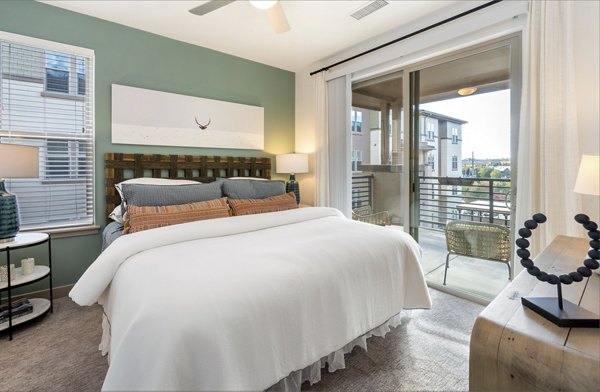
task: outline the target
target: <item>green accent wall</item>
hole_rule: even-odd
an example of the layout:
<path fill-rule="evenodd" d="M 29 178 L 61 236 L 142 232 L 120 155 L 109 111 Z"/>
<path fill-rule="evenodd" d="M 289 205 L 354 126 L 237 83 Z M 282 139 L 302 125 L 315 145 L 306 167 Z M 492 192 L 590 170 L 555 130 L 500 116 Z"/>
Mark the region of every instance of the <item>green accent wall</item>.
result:
<path fill-rule="evenodd" d="M 203 155 L 263 156 L 294 151 L 294 136 L 295 84 L 294 73 L 219 52 L 185 43 L 99 19 L 28 0 L 9 1 L 1 0 L 0 5 L 0 31 L 13 33 L 87 48 L 95 50 L 95 69 L 96 195 L 96 222 L 104 227 L 104 181 L 103 156 L 105 152 L 118 152 Z M 111 83 L 264 107 L 265 135 L 265 151 L 122 145 L 112 145 L 111 140 Z M 53 239 L 53 275 L 55 287 L 74 283 L 100 253 L 101 234 Z M 44 247 L 15 251 L 12 260 L 18 265 L 21 257 L 30 256 L 41 262 L 46 259 Z M 47 289 L 45 281 L 28 287 L 28 291 Z M 6 262 L 2 254 L 0 262 Z"/>

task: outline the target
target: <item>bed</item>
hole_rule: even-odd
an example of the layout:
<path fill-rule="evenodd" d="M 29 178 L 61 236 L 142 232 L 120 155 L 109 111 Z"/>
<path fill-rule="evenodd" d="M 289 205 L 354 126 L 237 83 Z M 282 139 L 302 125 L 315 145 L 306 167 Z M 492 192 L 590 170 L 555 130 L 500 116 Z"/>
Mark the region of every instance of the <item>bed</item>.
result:
<path fill-rule="evenodd" d="M 109 367 L 103 390 L 299 390 L 303 381 L 318 382 L 324 364 L 332 371 L 344 366 L 344 355 L 357 345 L 366 347 L 366 338 L 372 335 L 382 336 L 398 323 L 402 309 L 429 308 L 431 303 L 419 261 L 421 249 L 410 236 L 402 232 L 351 220 L 332 208 L 298 208 L 290 210 L 189 222 L 120 236 L 107 247 L 83 275 L 69 295 L 79 305 L 99 303 L 104 307 L 102 351 L 109 354 Z"/>

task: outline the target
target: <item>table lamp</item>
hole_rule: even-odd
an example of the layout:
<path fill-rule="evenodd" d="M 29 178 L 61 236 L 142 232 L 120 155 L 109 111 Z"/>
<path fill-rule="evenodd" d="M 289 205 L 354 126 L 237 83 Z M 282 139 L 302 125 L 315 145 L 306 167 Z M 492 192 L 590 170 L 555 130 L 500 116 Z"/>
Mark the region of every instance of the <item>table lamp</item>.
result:
<path fill-rule="evenodd" d="M 593 195 L 600 196 L 600 155 L 591 156 L 593 155 L 582 155 L 578 174 L 574 188 L 574 191 L 581 194 Z"/>
<path fill-rule="evenodd" d="M 276 167 L 277 173 L 283 173 L 290 174 L 290 178 L 286 185 L 286 192 L 294 192 L 297 203 L 300 203 L 299 185 L 295 178 L 295 174 L 308 172 L 308 154 L 291 153 L 289 154 L 281 154 L 276 156 Z"/>
<path fill-rule="evenodd" d="M 5 187 L 4 177 L 17 178 L 39 178 L 39 152 L 38 148 L 29 146 L 8 144 L 0 144 L 0 243 L 13 241 L 20 228 L 17 201 L 16 196 L 8 192 Z"/>

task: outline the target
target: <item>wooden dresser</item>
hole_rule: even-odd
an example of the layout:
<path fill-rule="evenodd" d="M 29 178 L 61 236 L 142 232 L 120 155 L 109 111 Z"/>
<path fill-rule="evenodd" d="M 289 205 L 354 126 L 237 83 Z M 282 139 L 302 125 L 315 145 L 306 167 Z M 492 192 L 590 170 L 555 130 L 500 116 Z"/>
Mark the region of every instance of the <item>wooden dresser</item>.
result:
<path fill-rule="evenodd" d="M 597 391 L 600 387 L 600 329 L 588 328 L 561 328 L 523 306 L 520 297 L 556 296 L 556 286 L 541 282 L 523 270 L 477 318 L 472 333 L 470 345 L 470 390 L 568 390 Z M 536 266 L 545 271 L 559 275 L 573 271 L 582 264 L 588 249 L 588 239 L 559 236 L 535 259 Z M 594 272 L 589 279 L 563 287 L 564 298 L 600 315 L 600 276 Z"/>

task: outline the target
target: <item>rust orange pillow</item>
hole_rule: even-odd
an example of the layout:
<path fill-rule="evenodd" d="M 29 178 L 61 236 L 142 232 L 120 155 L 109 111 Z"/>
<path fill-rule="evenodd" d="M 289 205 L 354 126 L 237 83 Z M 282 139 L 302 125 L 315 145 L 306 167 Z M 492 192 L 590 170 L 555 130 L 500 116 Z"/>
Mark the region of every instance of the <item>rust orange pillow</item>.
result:
<path fill-rule="evenodd" d="M 207 201 L 197 202 L 188 204 L 161 206 L 142 206 L 128 205 L 127 210 L 129 221 L 124 233 L 132 233 L 155 228 L 201 220 L 220 218 L 229 216 L 229 210 L 226 197 Z"/>
<path fill-rule="evenodd" d="M 290 192 L 286 194 L 259 199 L 227 199 L 234 215 L 245 215 L 281 211 L 291 209 L 298 208 L 295 196 L 293 192 Z"/>

